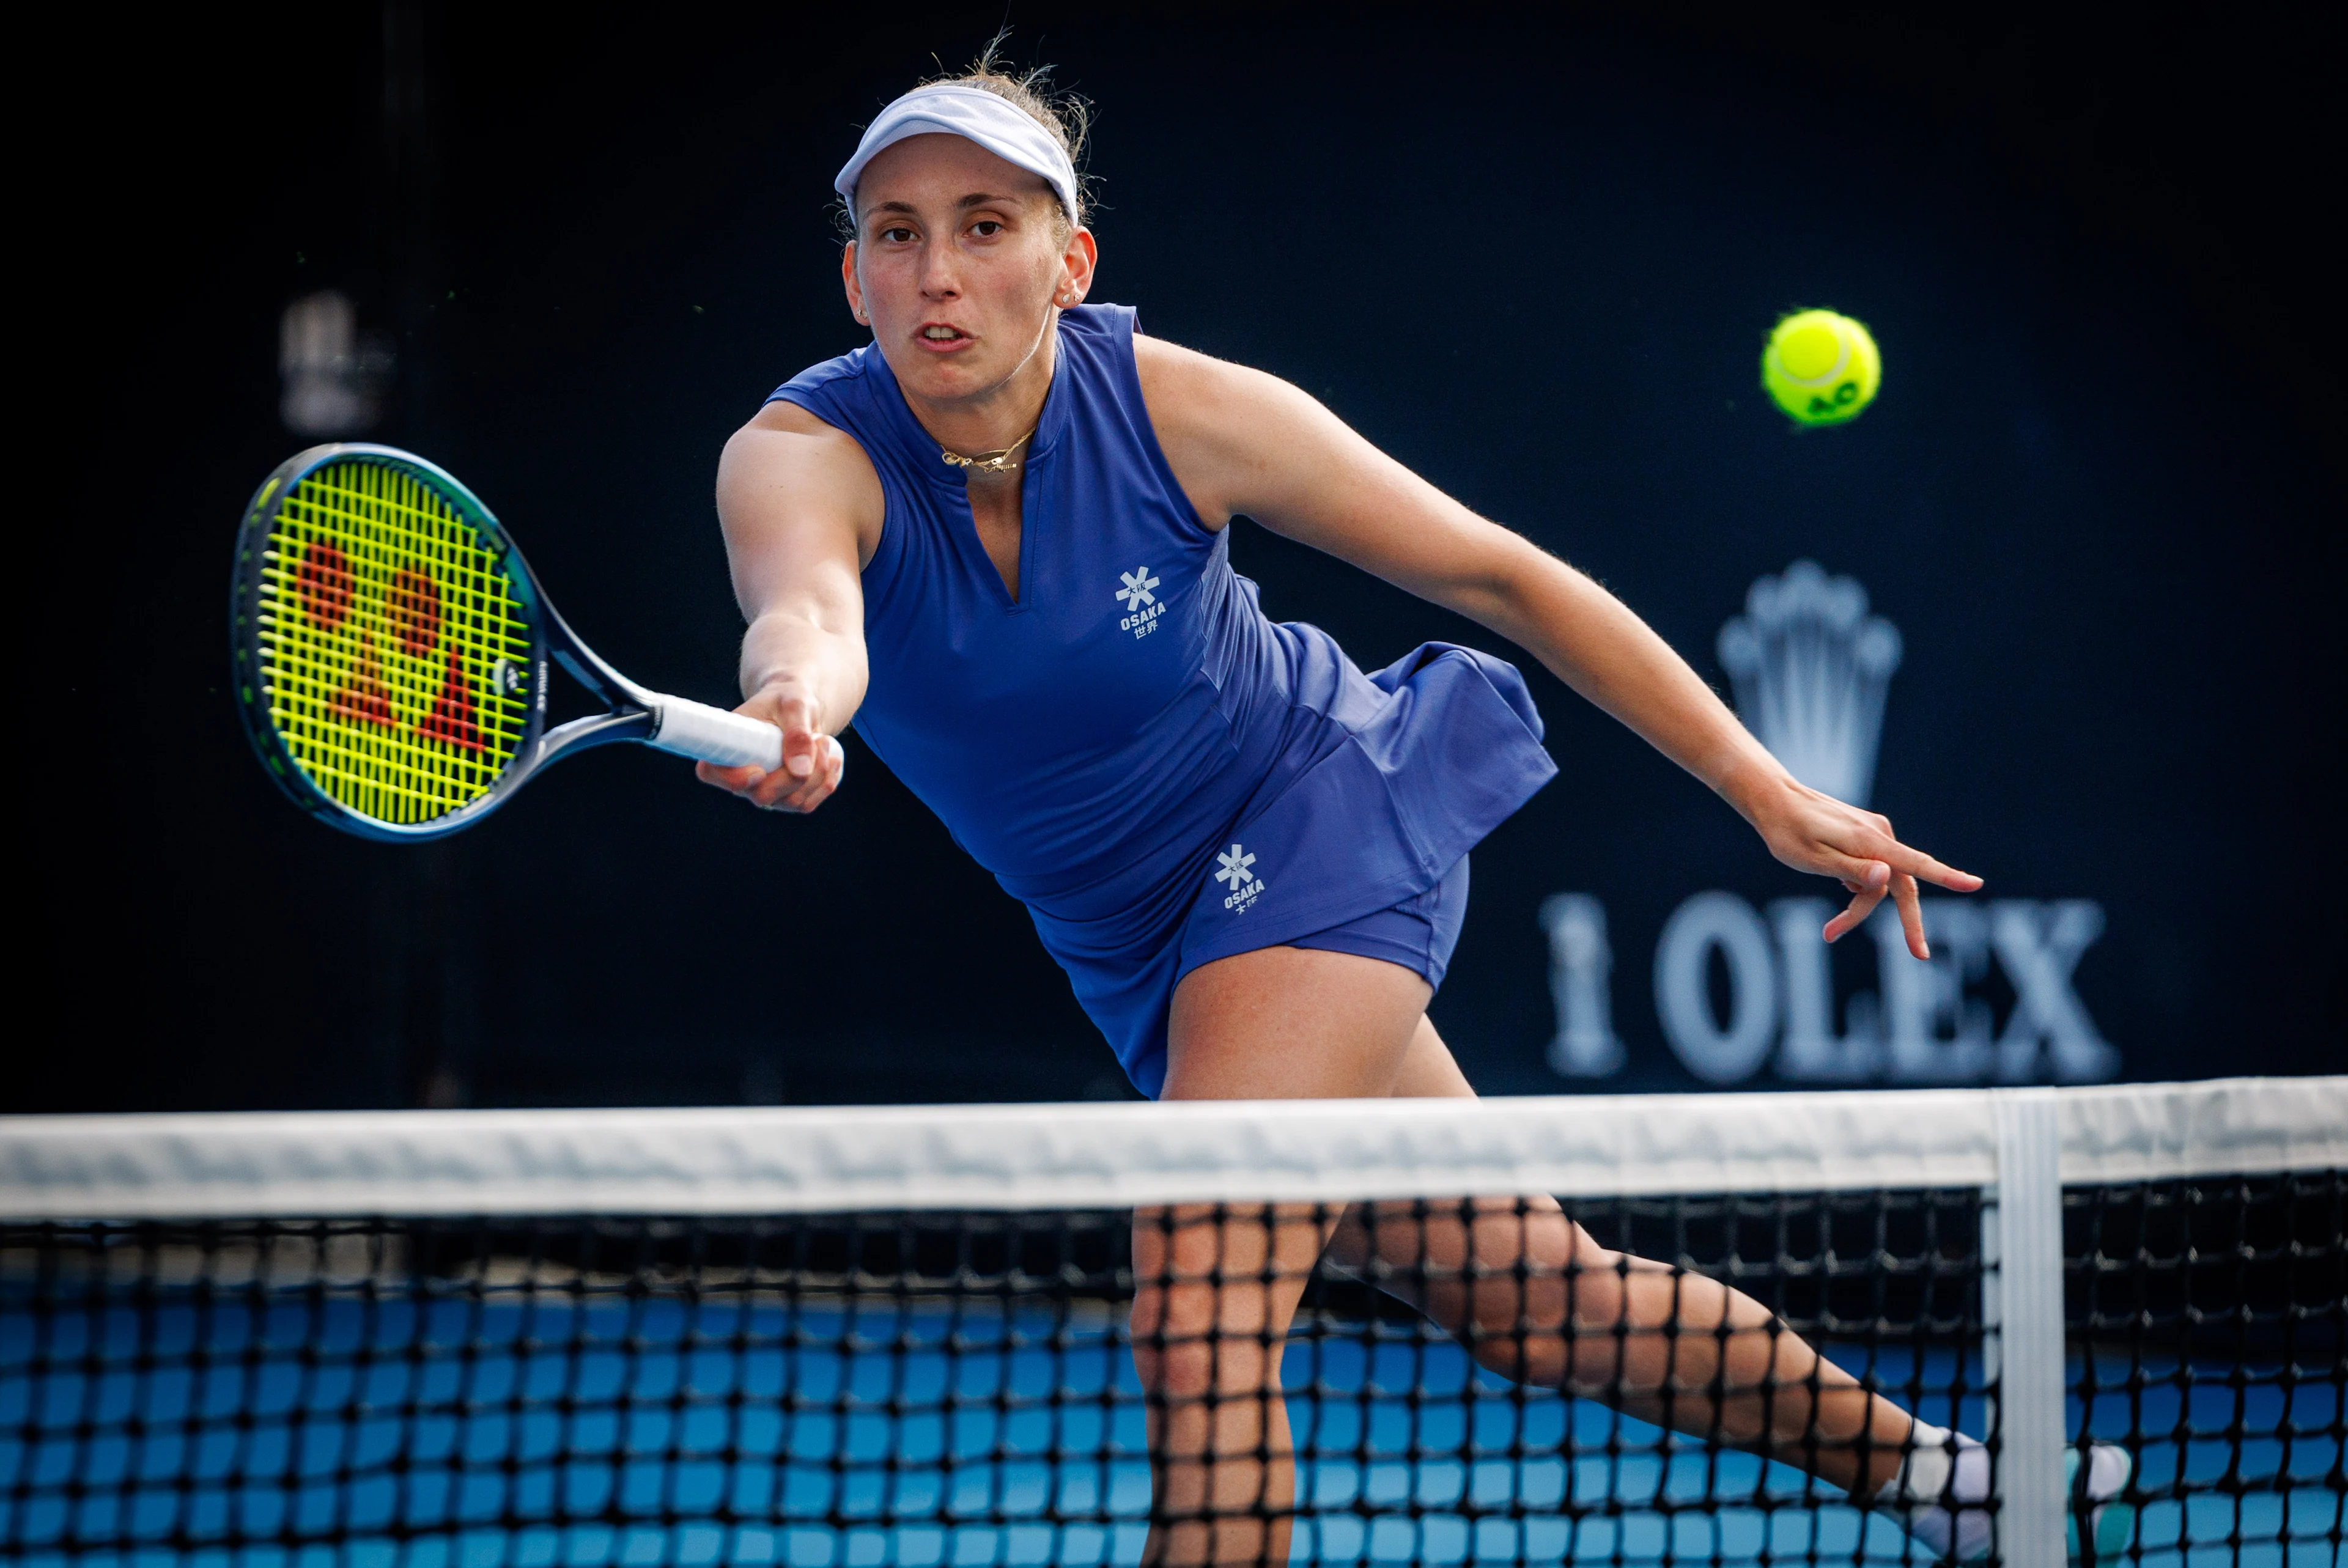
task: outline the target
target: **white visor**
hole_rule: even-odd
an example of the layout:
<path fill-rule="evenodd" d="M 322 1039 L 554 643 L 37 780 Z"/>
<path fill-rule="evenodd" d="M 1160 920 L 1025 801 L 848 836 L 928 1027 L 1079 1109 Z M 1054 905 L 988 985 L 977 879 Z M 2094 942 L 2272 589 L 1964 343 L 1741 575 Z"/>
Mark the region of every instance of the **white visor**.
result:
<path fill-rule="evenodd" d="M 889 104 L 868 127 L 854 153 L 835 177 L 834 190 L 852 203 L 858 179 L 870 160 L 888 147 L 909 137 L 934 133 L 957 135 L 972 141 L 1014 166 L 1042 178 L 1053 189 L 1072 221 L 1076 211 L 1076 176 L 1069 159 L 1052 134 L 1024 111 L 993 92 L 952 84 L 919 88 Z"/>

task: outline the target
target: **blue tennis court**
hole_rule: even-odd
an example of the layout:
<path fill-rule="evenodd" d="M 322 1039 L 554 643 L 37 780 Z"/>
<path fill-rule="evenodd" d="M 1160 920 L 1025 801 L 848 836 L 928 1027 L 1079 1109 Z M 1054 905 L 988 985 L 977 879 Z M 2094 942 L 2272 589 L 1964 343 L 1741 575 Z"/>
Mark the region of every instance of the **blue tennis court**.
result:
<path fill-rule="evenodd" d="M 51 1289 L 45 1309 L 13 1278 L 0 1324 L 0 1535 L 24 1563 L 498 1565 L 786 1563 L 800 1568 L 1115 1563 L 1138 1560 L 1149 1504 L 1142 1398 L 1121 1337 L 1121 1311 L 1102 1301 L 788 1300 L 772 1292 L 579 1296 L 555 1287 L 443 1294 L 165 1290 L 99 1298 Z M 1859 1512 L 1797 1470 L 1678 1438 L 1588 1401 L 1523 1391 L 1473 1368 L 1457 1346 L 1388 1325 L 1321 1319 L 1289 1348 L 1285 1369 L 1301 1463 L 1296 1560 L 1331 1563 L 1900 1561 L 1913 1549 L 1893 1523 Z M 2100 1397 L 2091 1423 L 2097 1435 L 2138 1438 L 2143 1563 L 2329 1568 L 2342 1510 L 2342 1391 L 2336 1378 L 2293 1383 L 2281 1367 L 2142 1365 L 2135 1390 Z M 1891 1348 L 1848 1362 L 1933 1419 L 1981 1433 L 1986 1417 L 1979 1352 Z"/>

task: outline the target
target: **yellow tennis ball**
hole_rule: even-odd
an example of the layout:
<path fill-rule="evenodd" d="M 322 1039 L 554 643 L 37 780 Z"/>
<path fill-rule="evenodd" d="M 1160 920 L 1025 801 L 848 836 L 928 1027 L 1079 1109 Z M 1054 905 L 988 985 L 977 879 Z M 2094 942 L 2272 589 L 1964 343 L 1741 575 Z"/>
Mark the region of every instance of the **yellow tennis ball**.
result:
<path fill-rule="evenodd" d="M 1777 322 L 1762 355 L 1762 380 L 1765 389 L 1786 413 L 1804 425 L 1831 425 L 1853 419 L 1876 396 L 1881 374 L 1879 348 L 1865 326 L 1857 320 L 1824 309 L 1811 309 L 1790 313 Z"/>

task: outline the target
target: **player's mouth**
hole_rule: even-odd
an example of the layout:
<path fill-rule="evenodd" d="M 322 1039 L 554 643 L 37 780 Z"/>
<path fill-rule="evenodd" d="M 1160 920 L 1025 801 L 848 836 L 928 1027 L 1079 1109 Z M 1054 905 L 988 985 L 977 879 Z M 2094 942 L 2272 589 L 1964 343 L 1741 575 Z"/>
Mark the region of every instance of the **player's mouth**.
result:
<path fill-rule="evenodd" d="M 916 341 L 924 349 L 934 353 L 950 354 L 965 348 L 975 342 L 974 338 L 949 323 L 929 323 L 922 325 L 916 333 Z"/>

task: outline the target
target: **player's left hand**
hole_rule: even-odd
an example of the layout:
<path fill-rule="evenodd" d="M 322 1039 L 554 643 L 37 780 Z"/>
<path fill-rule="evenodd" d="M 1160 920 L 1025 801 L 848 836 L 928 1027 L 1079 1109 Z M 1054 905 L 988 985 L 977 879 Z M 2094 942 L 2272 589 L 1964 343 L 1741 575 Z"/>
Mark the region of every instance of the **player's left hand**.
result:
<path fill-rule="evenodd" d="M 1746 813 L 1776 859 L 1796 869 L 1836 877 L 1853 895 L 1849 905 L 1824 927 L 1824 938 L 1830 944 L 1862 924 L 1887 895 L 1894 900 L 1910 951 L 1920 959 L 1930 957 L 1919 897 L 1919 880 L 1958 892 L 1972 892 L 1982 886 L 1982 878 L 1951 867 L 1899 841 L 1887 816 L 1849 805 L 1786 776 L 1777 780 Z"/>

